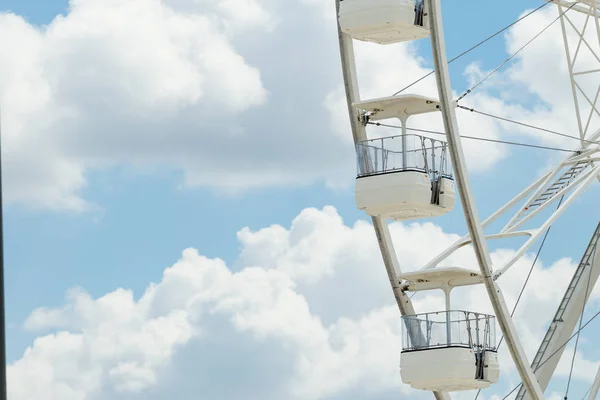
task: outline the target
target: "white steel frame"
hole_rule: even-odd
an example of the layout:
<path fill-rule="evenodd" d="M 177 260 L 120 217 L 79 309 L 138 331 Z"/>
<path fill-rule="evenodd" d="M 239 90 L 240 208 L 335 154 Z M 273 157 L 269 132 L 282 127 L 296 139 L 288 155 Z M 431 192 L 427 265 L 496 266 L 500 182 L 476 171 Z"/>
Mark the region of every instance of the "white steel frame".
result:
<path fill-rule="evenodd" d="M 448 140 L 448 146 L 454 168 L 455 180 L 462 203 L 466 221 L 482 276 L 499 325 L 504 335 L 508 347 L 524 385 L 529 393 L 533 393 L 535 399 L 543 399 L 543 393 L 528 362 L 523 348 L 520 342 L 507 305 L 500 289 L 493 278 L 491 266 L 491 261 L 482 227 L 479 221 L 471 189 L 464 155 L 461 143 L 452 95 L 443 31 L 440 0 L 428 0 L 428 7 L 433 55 L 440 100 L 440 106 Z"/>
<path fill-rule="evenodd" d="M 525 253 L 566 210 L 583 191 L 596 179 L 600 179 L 600 165 L 595 164 L 600 160 L 600 129 L 590 134 L 590 122 L 594 114 L 600 115 L 598 104 L 600 97 L 600 78 L 598 89 L 593 100 L 587 96 L 578 80 L 578 76 L 594 73 L 600 73 L 600 57 L 597 50 L 584 37 L 590 18 L 593 18 L 597 37 L 600 45 L 600 22 L 599 3 L 592 1 L 571 2 L 559 0 L 558 4 L 573 96 L 574 100 L 581 144 L 576 151 L 485 220 L 482 225 L 486 227 L 528 197 L 527 201 L 518 210 L 499 233 L 484 236 L 487 240 L 517 236 L 530 236 L 510 261 L 498 267 L 493 275 L 495 281 L 520 259 Z M 582 281 L 575 288 L 575 295 L 569 298 L 566 307 L 571 311 L 558 327 L 557 331 L 549 345 L 549 349 L 555 350 L 567 340 L 573 331 L 583 309 L 581 305 L 587 303 L 583 290 L 588 281 Z M 534 399 L 543 398 L 543 392 L 546 388 L 564 351 L 563 346 L 535 375 L 536 382 L 542 391 L 533 393 L 525 381 L 517 396 L 517 400 L 526 397 Z M 433 268 L 461 247 L 473 243 L 471 229 L 469 234 L 459 240 L 426 265 L 423 269 Z M 564 201 L 538 228 L 516 230 L 539 215 L 564 195 Z M 582 43 L 588 47 L 598 62 L 598 68 L 577 69 L 579 50 Z M 571 54 L 565 26 L 567 22 L 579 36 L 577 49 Z M 584 26 L 579 28 L 564 8 L 572 6 L 573 10 L 586 14 Z M 596 258 L 590 270 L 590 292 L 596 283 L 600 269 L 600 259 Z M 600 388 L 600 368 L 588 399 L 595 399 Z M 583 97 L 587 104 L 582 107 L 579 102 L 579 96 Z M 584 110 L 588 105 L 590 109 L 586 116 Z M 448 136 L 450 141 L 450 132 L 447 127 Z M 535 210 L 529 212 L 533 204 Z M 514 360 L 516 355 L 511 351 Z M 533 371 L 529 367 L 527 373 Z M 527 361 L 523 356 L 522 361 Z"/>
<path fill-rule="evenodd" d="M 593 102 L 585 93 L 582 87 L 578 82 L 578 78 L 584 75 L 593 74 L 600 75 L 600 55 L 598 50 L 600 50 L 600 2 L 593 0 L 586 0 L 575 2 L 563 0 L 553 0 L 557 3 L 560 14 L 561 26 L 568 66 L 579 131 L 582 144 L 587 135 L 591 118 L 594 114 L 599 115 L 598 106 L 600 91 L 600 82 L 595 96 Z M 585 45 L 597 61 L 596 68 L 579 68 L 578 59 L 581 44 Z M 566 13 L 562 13 L 563 7 L 572 7 L 573 10 L 577 11 L 586 15 L 585 22 L 582 26 L 572 19 Z M 599 368 L 591 390 L 589 396 L 589 400 L 595 400 L 598 394 L 600 387 L 600 368 Z M 567 23 L 576 34 L 577 42 L 577 46 L 573 54 L 567 35 Z M 590 108 L 585 127 L 583 124 L 583 113 L 579 104 L 579 98 L 581 94 L 585 101 Z M 596 43 L 599 46 L 594 46 L 586 40 L 585 35 L 588 29 L 595 29 Z M 590 28 L 589 19 L 593 18 L 593 28 Z M 600 261 L 596 261 L 594 266 L 594 270 L 600 266 L 596 265 L 600 263 Z M 598 136 L 596 132 L 592 140 L 595 140 Z M 597 157 L 592 161 L 598 161 Z"/>
<path fill-rule="evenodd" d="M 360 114 L 353 106 L 354 103 L 360 101 L 360 94 L 352 38 L 348 35 L 342 32 L 339 21 L 336 15 L 340 52 L 348 109 L 354 142 L 356 144 L 361 141 L 367 140 L 366 127 L 362 122 Z M 384 219 L 377 217 L 371 217 L 384 263 L 397 305 L 400 311 L 401 315 L 417 315 L 410 299 L 404 291 L 402 291 L 398 277 L 401 273 L 401 271 L 387 223 Z M 440 391 L 433 394 L 437 400 L 450 400 L 449 393 Z M 339 14 L 340 0 L 336 0 L 336 14 Z"/>
<path fill-rule="evenodd" d="M 572 6 L 573 2 L 559 1 L 558 7 L 561 18 L 562 30 L 578 124 L 581 145 L 579 149 L 498 210 L 483 222 L 484 228 L 496 220 L 529 196 L 524 206 L 519 209 L 500 232 L 485 236 L 486 239 L 508 238 L 514 236 L 530 236 L 511 260 L 496 269 L 492 279 L 496 280 L 520 259 L 525 253 L 591 183 L 596 178 L 600 179 L 600 166 L 596 165 L 600 158 L 600 146 L 597 141 L 600 137 L 600 129 L 590 134 L 590 122 L 594 113 L 599 115 L 598 102 L 600 95 L 600 79 L 597 92 L 593 100 L 586 95 L 577 77 L 585 74 L 600 73 L 600 56 L 584 37 L 590 18 L 594 19 L 594 25 L 600 45 L 600 29 L 598 5 L 595 1 L 588 4 L 575 4 L 572 9 L 586 14 L 584 27 L 579 29 L 563 8 Z M 581 281 L 575 288 L 575 295 L 569 298 L 566 305 L 569 312 L 558 328 L 548 348 L 554 351 L 566 341 L 573 331 L 583 309 L 580 305 L 585 303 L 583 288 L 587 281 Z M 545 390 L 560 358 L 564 350 L 564 346 L 534 375 L 541 385 L 541 389 Z M 564 195 L 565 200 L 538 228 L 516 230 L 540 214 Z M 598 68 L 577 70 L 579 49 L 582 43 L 588 47 L 598 62 Z M 470 233 L 455 243 L 423 268 L 434 268 L 442 261 L 458 249 L 473 242 Z M 579 36 L 578 47 L 573 55 L 571 55 L 565 24 L 569 23 Z M 600 270 L 600 260 L 596 259 L 591 268 L 590 275 L 590 290 L 595 286 Z M 543 398 L 540 392 L 534 393 L 524 384 L 516 397 L 521 400 L 526 395 L 532 399 Z M 588 399 L 595 399 L 600 387 L 600 368 Z M 590 109 L 586 117 L 577 97 L 582 95 Z M 529 212 L 533 204 L 535 209 Z"/>
<path fill-rule="evenodd" d="M 596 400 L 600 387 L 600 368 L 599 368 L 593 384 L 589 395 L 589 400 Z"/>
<path fill-rule="evenodd" d="M 469 233 L 445 250 L 421 269 L 435 268 L 446 258 L 460 248 L 469 244 L 473 245 L 486 289 L 511 355 L 523 382 L 523 393 L 534 400 L 543 399 L 543 392 L 556 367 L 545 368 L 542 386 L 528 362 L 497 280 L 524 255 L 527 251 L 595 179 L 600 179 L 600 143 L 600 129 L 589 135 L 590 122 L 594 113 L 600 116 L 597 103 L 600 98 L 600 85 L 593 101 L 586 95 L 577 81 L 577 77 L 584 74 L 600 73 L 600 57 L 596 56 L 599 69 L 587 70 L 576 70 L 578 50 L 571 56 L 565 25 L 569 23 L 580 36 L 578 47 L 582 45 L 591 46 L 584 37 L 589 20 L 593 17 L 599 43 L 600 37 L 599 4 L 594 0 L 547 0 L 557 3 L 561 17 L 561 21 L 581 143 L 578 149 L 485 220 L 480 224 L 471 190 L 457 123 L 449 76 L 443 31 L 440 0 L 427 0 L 433 55 L 442 115 L 448 141 L 448 146 L 454 168 L 455 180 L 462 202 Z M 338 32 L 342 67 L 353 136 L 355 144 L 367 139 L 366 129 L 358 110 L 353 107 L 354 103 L 361 101 L 354 55 L 352 38 L 341 31 L 338 19 Z M 415 315 L 415 310 L 402 285 L 400 268 L 387 222 L 380 217 L 371 217 L 383 259 L 398 307 L 402 315 Z M 493 270 L 486 240 L 512 237 L 525 236 L 529 237 L 511 260 Z M 514 213 L 507 224 L 497 233 L 485 236 L 482 230 L 525 200 L 524 204 Z M 564 195 L 564 199 L 559 207 L 536 228 L 517 229 L 531 221 Z M 564 6 L 583 13 L 587 16 L 584 28 L 579 31 L 564 11 Z M 580 314 L 572 313 L 562 330 L 571 333 Z M 578 94 L 582 94 L 591 108 L 584 122 L 583 113 L 578 100 Z M 447 392 L 434 392 L 436 399 L 450 399 Z M 600 387 L 600 369 L 592 393 L 597 392 Z M 600 265 L 600 261 L 593 263 L 592 273 L 597 276 Z M 339 14 L 340 0 L 336 0 L 336 10 Z M 577 301 L 583 301 L 580 296 L 575 296 Z"/>
<path fill-rule="evenodd" d="M 585 144 L 578 152 L 568 157 L 556 167 L 544 175 L 481 223 L 484 228 L 508 212 L 529 195 L 529 199 L 525 203 L 511 218 L 504 228 L 497 233 L 484 236 L 488 239 L 497 239 L 518 236 L 529 236 L 529 238 L 509 261 L 497 268 L 493 276 L 495 281 L 522 257 L 525 253 L 545 231 L 553 223 L 560 217 L 573 202 L 600 174 L 600 165 L 594 166 L 591 162 L 600 156 L 600 145 L 595 145 L 589 149 L 589 144 Z M 589 164 L 577 174 L 572 181 L 567 183 L 559 190 L 551 193 L 536 210 L 524 216 L 524 212 L 528 209 L 547 193 L 549 189 L 565 175 L 560 173 L 571 166 L 582 161 Z M 517 229 L 546 209 L 563 195 L 565 195 L 565 199 L 549 218 L 538 227 L 521 230 Z M 467 234 L 456 242 L 421 269 L 430 269 L 435 267 L 458 249 L 472 242 L 471 235 Z M 593 141 L 600 136 L 600 130 L 590 137 Z"/>
<path fill-rule="evenodd" d="M 597 11 L 600 7 L 600 2 L 592 0 L 578 0 L 574 1 L 570 0 L 545 0 L 551 2 L 563 7 L 572 7 L 573 10 L 585 14 L 595 16 L 599 15 Z"/>
<path fill-rule="evenodd" d="M 565 344 L 570 338 L 573 332 L 596 283 L 600 275 L 600 254 L 597 250 L 600 239 L 600 223 L 599 223 L 578 266 L 575 271 L 573 277 L 566 290 L 562 300 L 532 362 L 532 366 L 543 390 L 546 389 L 566 348 Z M 517 394 L 515 400 L 523 400 L 527 394 L 522 386 Z M 590 399 L 595 399 L 595 395 L 590 395 Z M 593 387 L 590 394 L 594 393 Z"/>
<path fill-rule="evenodd" d="M 600 116 L 600 112 L 598 108 L 598 102 L 600 94 L 600 80 L 593 101 L 586 93 L 581 82 L 581 77 L 591 74 L 600 74 L 600 46 L 600 24 L 598 10 L 600 4 L 594 0 L 580 0 L 573 2 L 560 0 L 555 2 L 558 7 L 565 50 L 577 120 L 579 133 L 582 140 L 586 138 L 590 128 L 591 120 L 594 115 Z M 587 48 L 596 61 L 594 66 L 581 65 L 581 48 Z M 573 49 L 568 39 L 567 26 L 574 34 L 578 44 Z M 585 21 L 582 25 L 571 16 L 578 16 L 578 12 L 585 15 Z M 593 30 L 592 34 L 595 38 L 595 43 L 590 43 L 585 34 Z M 570 6 L 576 12 L 571 14 L 566 12 Z M 579 101 L 585 104 L 585 108 L 590 107 L 585 113 Z"/>

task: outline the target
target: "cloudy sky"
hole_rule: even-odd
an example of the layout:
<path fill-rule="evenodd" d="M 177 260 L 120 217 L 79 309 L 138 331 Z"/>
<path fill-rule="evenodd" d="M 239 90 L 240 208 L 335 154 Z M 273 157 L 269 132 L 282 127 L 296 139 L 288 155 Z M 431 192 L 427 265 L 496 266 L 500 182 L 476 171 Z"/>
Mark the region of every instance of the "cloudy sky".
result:
<path fill-rule="evenodd" d="M 5 211 L 9 384 L 10 400 L 207 399 L 387 400 L 432 398 L 430 393 L 413 391 L 401 384 L 398 369 L 401 343 L 399 317 L 369 220 L 354 207 L 354 151 L 344 102 L 333 1 L 219 0 L 4 0 L 0 1 L 0 81 Z M 577 134 L 560 26 L 556 24 L 462 102 L 471 107 L 568 134 Z M 600 216 L 596 183 L 555 224 L 514 319 L 529 357 L 533 355 Z M 564 153 L 466 141 L 464 145 L 479 212 L 487 216 L 563 157 Z M 388 96 L 432 69 L 431 51 L 427 41 L 389 46 L 356 44 L 362 98 Z M 477 0 L 443 3 L 447 48 L 452 57 L 541 4 L 541 0 L 491 2 L 485 10 Z M 551 5 L 450 66 L 454 91 L 459 95 L 556 18 L 557 10 Z M 436 219 L 391 226 L 403 270 L 416 270 L 466 231 L 460 206 L 454 212 Z M 573 149 L 575 141 L 459 111 L 460 133 Z M 569 399 L 583 397 L 600 363 L 599 322 L 585 329 L 578 348 Z M 537 251 L 536 246 L 499 281 L 512 308 Z M 507 351 L 501 348 L 502 380 L 478 398 L 501 399 L 519 380 Z M 455 307 L 487 312 L 491 310 L 482 287 L 455 292 Z M 573 347 L 571 343 L 546 394 L 553 399 L 564 398 Z M 433 311 L 444 307 L 437 293 L 422 293 L 413 298 L 417 311 Z M 517 244 L 510 241 L 492 245 L 495 263 L 509 258 Z M 439 114 L 413 119 L 416 127 L 442 129 Z M 435 82 L 430 77 L 410 90 L 436 97 Z M 472 254 L 466 252 L 452 260 L 458 265 L 476 269 Z M 597 289 L 586 311 L 587 318 L 599 311 L 600 294 Z M 373 127 L 369 135 L 389 135 L 389 130 Z M 471 392 L 453 395 L 457 399 L 473 399 Z M 600 81 L 587 82 L 593 94 Z"/>

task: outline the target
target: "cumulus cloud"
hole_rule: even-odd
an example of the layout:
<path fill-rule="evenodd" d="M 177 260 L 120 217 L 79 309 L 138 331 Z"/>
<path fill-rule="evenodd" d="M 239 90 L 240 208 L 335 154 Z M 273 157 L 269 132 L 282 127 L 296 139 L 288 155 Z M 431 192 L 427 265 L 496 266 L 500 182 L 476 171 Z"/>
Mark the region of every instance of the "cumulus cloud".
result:
<path fill-rule="evenodd" d="M 90 168 L 123 162 L 143 163 L 147 161 L 162 163 L 178 160 L 182 163 L 193 161 L 194 150 L 210 147 L 211 137 L 241 134 L 232 127 L 230 132 L 215 131 L 216 121 L 247 111 L 266 102 L 268 94 L 257 68 L 250 65 L 235 48 L 225 23 L 261 26 L 269 15 L 253 2 L 247 2 L 245 16 L 255 16 L 245 21 L 224 1 L 214 5 L 221 13 L 192 13 L 178 12 L 159 1 L 147 0 L 123 1 L 72 0 L 68 15 L 56 17 L 47 27 L 35 27 L 13 14 L 0 13 L 1 49 L 7 55 L 0 64 L 0 93 L 2 98 L 7 161 L 8 196 L 10 201 L 22 201 L 53 208 L 81 209 L 86 205 L 78 195 L 85 182 L 85 172 Z M 187 154 L 180 151 L 187 146 Z M 19 37 L 18 43 L 10 38 Z"/>
<path fill-rule="evenodd" d="M 325 126 L 326 113 L 321 104 L 324 94 L 322 87 L 307 85 L 307 81 L 327 81 L 339 76 L 335 55 L 315 58 L 314 54 L 326 54 L 333 49 L 334 41 L 313 40 L 323 33 L 321 24 L 311 33 L 316 18 L 297 20 L 298 9 L 270 1 L 233 2 L 224 0 L 203 2 L 172 0 L 164 2 L 152 0 L 119 1 L 75 0 L 70 3 L 69 12 L 43 27 L 33 26 L 17 15 L 2 13 L 0 20 L 0 48 L 7 56 L 0 62 L 0 92 L 3 105 L 7 199 L 39 207 L 80 210 L 90 206 L 80 193 L 87 183 L 87 171 L 118 165 L 132 165 L 142 172 L 165 166 L 181 171 L 184 183 L 191 186 L 204 185 L 228 192 L 277 184 L 299 185 L 346 176 L 350 183 L 353 157 L 351 145 L 340 150 L 339 144 Z M 297 36 L 298 31 L 310 31 L 313 39 Z M 307 48 L 297 40 L 311 40 L 315 46 Z M 8 37 L 21 37 L 18 45 Z M 315 162 L 307 166 L 307 156 Z"/>
<path fill-rule="evenodd" d="M 89 171 L 125 165 L 144 172 L 166 166 L 180 172 L 185 186 L 205 186 L 228 193 L 274 185 L 305 185 L 321 181 L 332 187 L 347 186 L 352 182 L 354 157 L 341 82 L 333 3 L 308 0 L 288 5 L 272 0 L 229 1 L 152 0 L 71 0 L 68 12 L 40 28 L 11 13 L 0 13 L 0 49 L 6 56 L 0 62 L 0 96 L 2 101 L 7 201 L 54 209 L 84 210 L 93 205 L 81 196 Z M 574 117 L 559 36 L 554 29 L 532 44 L 510 67 L 465 99 L 465 104 L 493 113 L 573 133 Z M 385 46 L 357 43 L 357 60 L 363 98 L 387 96 L 432 69 L 420 55 L 419 43 Z M 537 141 L 566 144 L 550 135 L 538 135 L 461 110 L 459 117 L 463 133 L 493 138 L 527 135 Z M 466 141 L 464 145 L 473 172 L 487 172 L 510 154 L 506 147 Z M 512 29 L 506 37 L 507 53 L 542 28 L 554 16 L 549 10 Z M 411 118 L 412 127 L 441 130 L 443 125 L 438 114 Z M 437 97 L 432 76 L 408 91 Z M 484 73 L 473 64 L 465 72 L 467 81 Z M 539 73 L 539 66 L 550 63 L 559 66 Z M 397 133 L 373 127 L 372 135 Z"/>
<path fill-rule="evenodd" d="M 12 400 L 55 399 L 193 399 L 199 392 L 208 398 L 233 399 L 251 398 L 272 399 L 351 399 L 431 398 L 429 393 L 414 391 L 401 383 L 398 368 L 401 347 L 399 315 L 381 261 L 372 227 L 363 221 L 347 226 L 332 206 L 321 210 L 306 209 L 296 217 L 289 228 L 276 225 L 255 231 L 244 228 L 237 234 L 242 247 L 235 268 L 229 268 L 222 260 L 205 258 L 192 248 L 184 251 L 180 260 L 165 270 L 161 282 L 150 284 L 138 299 L 130 290 L 119 289 L 95 299 L 81 289 L 71 291 L 63 308 L 35 310 L 25 322 L 25 328 L 42 334 L 9 369 L 9 389 Z M 523 342 L 530 356 L 536 349 L 574 268 L 573 260 L 562 259 L 548 266 L 538 262 L 516 318 Z M 391 230 L 403 268 L 407 271 L 421 267 L 433 253 L 457 239 L 431 223 L 393 224 Z M 485 312 L 492 311 L 482 287 L 457 289 L 453 295 L 454 308 Z M 502 278 L 502 285 L 509 303 L 513 305 L 533 257 L 529 254 Z M 487 400 L 503 392 L 518 379 L 506 350 L 501 350 L 502 383 L 483 394 Z M 413 298 L 418 312 L 440 310 L 444 299 L 436 292 L 424 292 Z M 583 382 L 592 381 L 597 362 L 578 352 L 574 378 Z M 451 263 L 475 269 L 475 261 L 469 252 L 458 254 Z M 513 254 L 513 250 L 498 250 L 491 255 L 497 263 Z M 558 379 L 569 374 L 567 355 L 557 370 Z M 467 393 L 453 395 L 458 399 L 469 398 Z"/>

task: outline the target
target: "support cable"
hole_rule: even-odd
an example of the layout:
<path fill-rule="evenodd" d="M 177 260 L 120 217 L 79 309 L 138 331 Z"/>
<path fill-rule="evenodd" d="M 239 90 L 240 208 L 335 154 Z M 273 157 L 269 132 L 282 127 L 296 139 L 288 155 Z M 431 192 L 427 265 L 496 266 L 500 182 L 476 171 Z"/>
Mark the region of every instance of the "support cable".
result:
<path fill-rule="evenodd" d="M 461 135 L 460 137 L 464 139 L 483 141 L 502 144 L 534 148 L 548 150 L 558 151 L 563 152 L 576 153 L 576 151 L 563 148 L 530 144 L 523 143 L 503 140 L 486 138 L 474 136 Z M 414 128 L 408 128 L 407 126 L 406 130 L 424 133 L 427 133 L 446 136 L 446 133 L 438 131 Z M 372 125 L 391 128 L 399 129 L 403 128 L 401 126 L 389 124 L 369 122 L 366 124 Z"/>
<path fill-rule="evenodd" d="M 530 269 L 526 279 L 522 287 L 515 304 L 511 313 L 512 318 L 516 310 L 529 281 L 535 266 L 538 260 L 547 238 L 552 227 L 551 225 L 546 231 L 542 241 Z M 557 209 L 560 207 L 564 199 L 564 195 L 562 195 L 558 204 Z M 499 348 L 504 340 L 504 335 L 500 338 L 497 348 Z M 482 390 L 483 389 L 479 389 L 474 399 L 477 400 Z"/>
<path fill-rule="evenodd" d="M 572 139 L 590 144 L 600 144 L 600 141 L 592 141 L 584 139 L 574 136 L 540 127 L 533 125 L 517 121 L 507 118 L 491 114 L 481 111 L 477 110 L 473 108 L 459 105 L 457 107 L 474 113 L 486 116 L 492 118 L 529 128 L 541 131 L 555 135 L 567 138 Z"/>
<path fill-rule="evenodd" d="M 475 49 L 497 36 L 510 28 L 531 15 L 548 5 L 551 2 L 544 2 L 542 5 L 531 11 L 515 21 L 476 44 L 470 48 L 464 51 L 455 57 L 448 61 L 448 65 Z M 407 89 L 413 86 L 435 73 L 435 70 L 432 71 L 418 79 L 412 83 L 400 90 L 393 94 L 393 97 L 401 93 Z"/>
<path fill-rule="evenodd" d="M 595 319 L 600 315 L 600 311 L 599 311 L 593 316 L 566 341 L 560 346 L 548 357 L 542 362 L 539 365 L 534 372 L 536 372 L 540 368 L 547 362 L 556 354 L 560 351 L 578 334 L 582 331 Z M 507 399 L 513 392 L 521 387 L 523 383 L 520 383 L 511 390 L 502 400 Z"/>
<path fill-rule="evenodd" d="M 576 338 L 575 346 L 571 362 L 570 370 L 569 374 L 566 388 L 565 393 L 564 400 L 568 400 L 568 395 L 570 387 L 576 354 L 580 337 L 579 331 Z M 581 315 L 579 321 L 579 328 L 581 328 L 585 311 L 586 304 L 589 293 L 592 268 L 592 264 L 588 264 L 589 270 L 588 282 L 587 282 L 585 295 L 582 307 Z M 597 246 L 594 250 L 594 254 L 595 254 Z M 592 260 L 594 259 L 592 256 Z"/>
<path fill-rule="evenodd" d="M 528 274 L 523 286 L 519 294 L 511 314 L 511 318 L 513 316 L 516 310 L 524 292 L 529 281 L 535 266 L 538 260 L 546 241 L 552 227 L 551 225 L 546 231 L 540 246 Z M 556 209 L 559 209 L 564 199 L 565 195 L 563 194 L 560 199 Z M 498 348 L 502 344 L 504 337 L 503 335 L 499 341 Z"/>
<path fill-rule="evenodd" d="M 590 386 L 586 392 L 583 396 L 581 400 L 585 400 L 585 399 L 591 391 L 593 386 L 594 385 Z"/>
<path fill-rule="evenodd" d="M 493 70 L 481 80 L 469 89 L 456 100 L 459 101 L 472 92 L 476 88 L 488 79 L 503 66 L 511 60 L 524 49 L 541 35 L 555 23 L 568 11 L 582 0 L 578 0 L 572 4 L 567 8 L 559 14 L 559 16 L 555 19 L 541 31 L 532 38 L 527 42 L 520 48 L 501 63 Z"/>

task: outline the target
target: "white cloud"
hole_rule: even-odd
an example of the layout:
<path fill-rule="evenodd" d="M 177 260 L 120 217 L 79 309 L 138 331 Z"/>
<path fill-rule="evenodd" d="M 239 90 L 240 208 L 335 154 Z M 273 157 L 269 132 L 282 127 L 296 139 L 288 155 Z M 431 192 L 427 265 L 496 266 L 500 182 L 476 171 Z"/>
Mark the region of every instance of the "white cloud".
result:
<path fill-rule="evenodd" d="M 347 227 L 332 206 L 322 210 L 306 209 L 295 218 L 290 227 L 272 226 L 256 231 L 243 229 L 237 234 L 242 246 L 234 273 L 222 260 L 203 257 L 192 249 L 184 250 L 181 260 L 165 270 L 161 282 L 150 285 L 138 300 L 131 291 L 120 289 L 95 299 L 80 289 L 70 291 L 67 306 L 57 309 L 37 309 L 24 324 L 29 330 L 54 332 L 37 339 L 21 358 L 9 366 L 9 390 L 12 399 L 147 399 L 170 398 L 187 399 L 201 392 L 209 398 L 236 399 L 240 398 L 341 399 L 365 398 L 386 399 L 393 393 L 417 399 L 428 398 L 429 394 L 413 391 L 401 384 L 398 369 L 400 346 L 399 314 L 390 291 L 371 226 L 361 221 Z M 549 266 L 537 265 L 516 317 L 517 325 L 529 354 L 535 351 L 573 270 L 573 262 L 566 259 Z M 431 223 L 395 224 L 391 228 L 404 270 L 412 270 L 427 262 L 431 254 L 457 239 Z M 456 290 L 453 299 L 454 307 L 486 312 L 492 311 L 482 287 Z M 514 266 L 501 280 L 509 304 L 514 303 L 532 259 L 529 255 Z M 590 382 L 597 363 L 579 352 L 575 370 L 575 380 Z M 442 308 L 442 296 L 433 292 L 416 295 L 414 305 L 420 312 Z M 513 383 L 517 378 L 506 350 L 501 350 L 503 382 Z M 475 268 L 473 257 L 466 251 L 455 256 L 450 263 Z M 512 249 L 493 252 L 493 259 L 498 263 L 513 254 Z M 507 384 L 500 384 L 491 392 L 484 392 L 486 399 L 504 392 Z M 562 362 L 558 370 L 559 377 L 568 375 L 568 365 Z M 455 398 L 468 398 L 466 393 Z"/>
<path fill-rule="evenodd" d="M 2 100 L 7 199 L 41 208 L 83 210 L 91 206 L 82 196 L 89 171 L 129 164 L 144 172 L 166 166 L 182 172 L 184 184 L 231 192 L 274 185 L 306 185 L 321 181 L 332 187 L 346 187 L 352 183 L 354 157 L 341 82 L 333 4 L 307 0 L 291 5 L 269 0 L 228 1 L 156 0 L 72 0 L 68 13 L 39 28 L 12 14 L 0 14 L 0 48 L 5 56 L 0 63 L 0 96 Z M 574 118 L 564 67 L 540 70 L 539 66 L 564 62 L 557 34 L 549 31 L 518 57 L 516 63 L 465 99 L 465 104 L 494 113 L 562 131 L 573 132 Z M 357 54 L 363 97 L 387 96 L 429 71 L 431 66 L 419 56 L 417 45 L 380 46 L 357 43 Z M 462 133 L 497 138 L 526 135 L 535 140 L 564 145 L 571 142 L 545 134 L 539 135 L 463 111 L 459 115 Z M 507 147 L 465 140 L 464 147 L 474 172 L 487 172 L 510 154 Z M 550 12 L 536 14 L 528 23 L 517 25 L 506 38 L 508 51 L 542 28 L 554 15 Z M 439 115 L 412 118 L 413 127 L 442 130 L 441 119 Z M 408 91 L 436 96 L 433 76 Z M 466 72 L 468 80 L 481 73 L 474 64 Z M 373 135 L 391 133 L 380 128 L 372 128 Z"/>
<path fill-rule="evenodd" d="M 215 120 L 244 112 L 265 102 L 268 97 L 258 70 L 247 63 L 234 47 L 222 26 L 231 17 L 234 24 L 241 23 L 239 14 L 232 15 L 227 1 L 216 4 L 227 15 L 218 19 L 215 15 L 177 12 L 158 1 L 147 0 L 71 1 L 68 15 L 58 17 L 46 27 L 33 27 L 14 14 L 0 14 L 0 48 L 6 56 L 0 63 L 0 93 L 3 105 L 4 137 L 6 145 L 8 199 L 54 208 L 82 209 L 85 205 L 78 193 L 86 183 L 85 173 L 89 168 L 122 162 L 141 162 L 154 156 L 159 164 L 174 158 L 190 158 L 175 149 L 182 149 L 182 142 L 198 147 L 212 135 L 202 121 L 210 117 Z M 262 9 L 248 2 L 246 9 L 254 19 L 243 22 L 247 25 L 264 23 L 267 16 Z M 187 114 L 184 130 L 176 121 Z M 175 142 L 174 149 L 169 150 L 169 141 Z M 20 37 L 18 42 L 10 39 Z"/>

